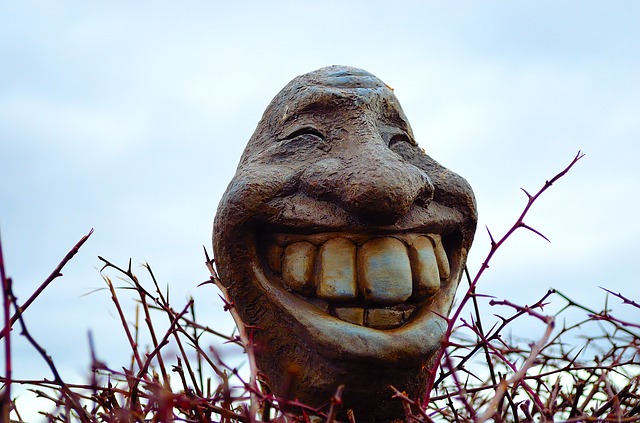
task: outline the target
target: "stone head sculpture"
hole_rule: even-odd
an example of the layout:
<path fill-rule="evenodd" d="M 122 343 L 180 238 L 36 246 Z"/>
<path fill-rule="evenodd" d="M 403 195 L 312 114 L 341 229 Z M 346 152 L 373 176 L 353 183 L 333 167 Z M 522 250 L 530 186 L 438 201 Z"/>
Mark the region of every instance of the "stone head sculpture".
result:
<path fill-rule="evenodd" d="M 400 402 L 392 399 L 389 384 L 412 395 L 418 394 L 447 325 L 442 316 L 448 315 L 475 231 L 477 217 L 474 197 L 468 182 L 432 159 L 417 145 L 408 122 L 393 91 L 375 76 L 357 68 L 330 66 L 295 78 L 272 100 L 247 145 L 234 176 L 220 203 L 214 225 L 214 249 L 220 277 L 245 324 L 255 326 L 256 359 L 272 391 L 315 406 L 326 404 L 339 385 L 345 385 L 343 398 L 346 409 L 352 408 L 358 421 L 381 421 L 404 416 Z"/>

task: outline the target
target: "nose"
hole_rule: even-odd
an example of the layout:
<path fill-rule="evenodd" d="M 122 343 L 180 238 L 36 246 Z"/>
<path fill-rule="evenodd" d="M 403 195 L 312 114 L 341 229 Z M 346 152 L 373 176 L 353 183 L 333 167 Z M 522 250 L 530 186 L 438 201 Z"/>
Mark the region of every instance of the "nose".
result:
<path fill-rule="evenodd" d="M 417 202 L 425 205 L 432 199 L 434 188 L 430 179 L 424 171 L 409 163 L 387 147 L 381 139 L 354 143 L 339 156 L 319 161 L 305 170 L 301 178 L 301 188 L 304 193 L 316 199 L 335 202 L 358 217 L 361 221 L 372 224 L 392 224 L 407 213 L 412 205 Z"/>

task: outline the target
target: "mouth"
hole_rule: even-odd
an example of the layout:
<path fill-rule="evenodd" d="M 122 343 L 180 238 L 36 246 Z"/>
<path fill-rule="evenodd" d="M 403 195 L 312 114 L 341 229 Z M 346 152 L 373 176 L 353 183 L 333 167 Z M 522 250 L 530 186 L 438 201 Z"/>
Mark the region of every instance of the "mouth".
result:
<path fill-rule="evenodd" d="M 273 285 L 294 295 L 323 314 L 351 324 L 378 330 L 397 329 L 412 321 L 416 316 L 424 315 L 423 310 L 436 301 L 442 291 L 448 292 L 450 284 L 456 282 L 461 260 L 460 248 L 461 238 L 457 233 L 447 234 L 408 232 L 385 234 L 370 234 L 339 232 L 329 232 L 306 235 L 272 232 L 264 234 L 262 257 L 263 271 Z"/>

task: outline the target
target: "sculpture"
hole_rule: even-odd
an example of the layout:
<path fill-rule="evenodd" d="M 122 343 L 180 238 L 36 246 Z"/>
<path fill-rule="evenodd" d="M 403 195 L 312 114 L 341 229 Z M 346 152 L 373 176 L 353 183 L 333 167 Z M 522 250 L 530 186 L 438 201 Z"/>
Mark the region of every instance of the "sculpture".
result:
<path fill-rule="evenodd" d="M 271 390 L 314 406 L 326 404 L 340 384 L 344 384 L 344 409 L 353 409 L 357 421 L 383 421 L 403 417 L 402 404 L 392 398 L 390 384 L 412 396 L 419 394 L 432 356 L 438 348 L 447 323 L 440 317 L 449 313 L 472 241 L 477 221 L 475 199 L 467 181 L 434 161 L 416 144 L 411 128 L 392 90 L 376 77 L 360 69 L 333 65 L 295 78 L 270 103 L 244 151 L 236 172 L 220 203 L 214 225 L 214 248 L 220 278 L 244 323 L 258 328 L 254 333 L 256 360 Z"/>

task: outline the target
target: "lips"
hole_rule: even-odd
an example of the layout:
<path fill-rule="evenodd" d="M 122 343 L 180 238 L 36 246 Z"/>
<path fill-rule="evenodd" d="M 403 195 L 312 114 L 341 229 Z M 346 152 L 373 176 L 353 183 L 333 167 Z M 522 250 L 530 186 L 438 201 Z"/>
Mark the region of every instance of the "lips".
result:
<path fill-rule="evenodd" d="M 416 312 L 431 301 L 450 281 L 451 265 L 440 234 L 426 233 L 406 233 L 375 235 L 329 232 L 304 235 L 281 233 L 270 233 L 265 236 L 264 263 L 277 282 L 287 291 L 293 293 L 327 314 L 345 322 L 374 329 L 395 329 L 410 321 Z M 451 259 L 455 260 L 455 253 Z"/>

